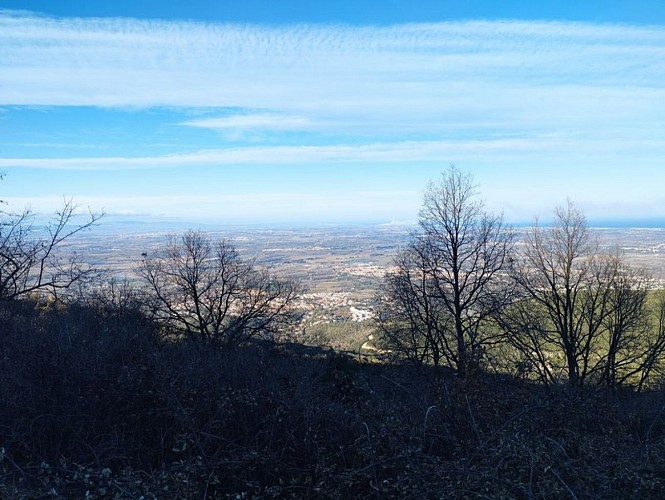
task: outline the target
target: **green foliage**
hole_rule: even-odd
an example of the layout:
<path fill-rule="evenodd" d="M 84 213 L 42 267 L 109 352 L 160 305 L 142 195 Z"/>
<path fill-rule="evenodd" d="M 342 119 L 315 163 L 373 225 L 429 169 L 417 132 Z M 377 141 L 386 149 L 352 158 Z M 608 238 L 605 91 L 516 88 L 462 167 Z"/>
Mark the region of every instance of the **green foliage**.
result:
<path fill-rule="evenodd" d="M 315 345 L 322 346 L 331 347 L 337 350 L 346 351 L 358 352 L 362 346 L 368 339 L 374 330 L 374 325 L 368 322 L 336 321 L 338 322 L 320 323 L 306 327 L 303 336 L 298 338 L 298 340 Z"/>

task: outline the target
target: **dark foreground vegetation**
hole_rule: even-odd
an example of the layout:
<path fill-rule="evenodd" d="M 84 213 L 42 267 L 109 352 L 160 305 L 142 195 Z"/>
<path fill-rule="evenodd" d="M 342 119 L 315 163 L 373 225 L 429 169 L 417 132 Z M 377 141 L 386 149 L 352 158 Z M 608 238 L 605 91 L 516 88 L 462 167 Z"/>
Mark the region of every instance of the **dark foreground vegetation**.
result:
<path fill-rule="evenodd" d="M 0 303 L 0 498 L 244 498 L 265 497 L 332 498 L 449 497 L 562 498 L 661 498 L 665 489 L 665 398 L 661 392 L 588 392 L 576 387 L 544 386 L 493 374 L 461 379 L 445 368 L 417 370 L 408 365 L 362 364 L 331 351 L 257 341 L 234 349 L 218 350 L 205 341 L 167 342 L 156 337 L 157 326 L 133 306 L 100 300 L 66 306 L 22 300 Z"/>
<path fill-rule="evenodd" d="M 501 217 L 486 213 L 470 177 L 452 167 L 426 193 L 418 229 L 383 282 L 372 341 L 381 363 L 368 363 L 322 345 L 317 347 L 289 341 L 303 326 L 294 304 L 303 287 L 297 282 L 277 277 L 241 257 L 230 244 L 193 230 L 171 238 L 152 256 L 146 252 L 135 270 L 143 285 L 111 280 L 108 273 L 88 266 L 78 255 L 62 251 L 70 238 L 96 224 L 100 216 L 91 213 L 77 225 L 77 208 L 68 201 L 46 229 L 35 231 L 32 213 L 0 214 L 0 498 L 664 498 L 665 486 L 665 298 L 647 271 L 628 267 L 619 252 L 600 248 L 580 211 L 571 203 L 556 212 L 552 226 L 535 226 L 519 245 Z M 300 339 L 316 337 L 305 331 Z"/>

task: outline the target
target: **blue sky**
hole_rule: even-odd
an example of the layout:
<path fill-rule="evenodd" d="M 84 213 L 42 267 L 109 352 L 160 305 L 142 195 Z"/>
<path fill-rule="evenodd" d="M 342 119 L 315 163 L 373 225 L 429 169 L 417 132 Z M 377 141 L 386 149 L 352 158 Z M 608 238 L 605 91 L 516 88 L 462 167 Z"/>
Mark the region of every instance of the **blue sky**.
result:
<path fill-rule="evenodd" d="M 153 0 L 115 1 L 0 1 L 0 102 L 0 168 L 6 175 L 0 183 L 0 197 L 16 209 L 29 205 L 39 212 L 53 211 L 65 196 L 110 215 L 182 217 L 194 221 L 214 220 L 221 223 L 409 221 L 416 218 L 424 186 L 451 163 L 473 174 L 489 207 L 516 222 L 546 217 L 570 196 L 592 220 L 665 218 L 665 5 L 661 2 L 335 1 L 158 2 Z"/>

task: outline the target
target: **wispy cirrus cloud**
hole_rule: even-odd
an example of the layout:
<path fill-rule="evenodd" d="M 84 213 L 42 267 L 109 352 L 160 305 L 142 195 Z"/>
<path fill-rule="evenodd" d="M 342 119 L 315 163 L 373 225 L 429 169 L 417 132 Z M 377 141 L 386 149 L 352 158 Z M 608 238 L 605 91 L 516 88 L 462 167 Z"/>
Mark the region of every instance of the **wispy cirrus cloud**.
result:
<path fill-rule="evenodd" d="M 292 131 L 294 130 L 299 131 L 306 130 L 314 125 L 311 119 L 300 116 L 292 116 L 264 113 L 257 113 L 255 114 L 231 115 L 223 117 L 194 119 L 181 123 L 184 125 L 202 128 L 208 128 L 221 131 L 266 130 Z"/>
<path fill-rule="evenodd" d="M 578 161 L 583 161 L 589 166 L 606 164 L 618 155 L 631 157 L 633 161 L 651 167 L 662 164 L 657 154 L 663 146 L 663 140 L 656 139 L 627 140 L 615 137 L 614 142 L 606 137 L 599 137 L 579 143 L 574 137 L 553 135 L 541 137 L 436 141 L 405 141 L 350 145 L 340 144 L 317 146 L 312 145 L 239 147 L 202 150 L 179 154 L 129 157 L 125 156 L 90 157 L 26 158 L 0 158 L 0 168 L 13 168 L 63 170 L 116 170 L 203 166 L 214 168 L 229 165 L 332 165 L 346 163 L 393 164 L 462 162 L 472 164 L 491 164 L 498 168 L 526 166 L 550 166 Z"/>
<path fill-rule="evenodd" d="M 146 213 L 153 206 L 176 211 L 197 210 L 227 214 L 229 207 L 216 208 L 221 182 L 196 185 L 197 194 L 185 198 L 152 196 L 157 190 L 179 193 L 189 168 L 201 176 L 230 165 L 239 178 L 249 165 L 281 166 L 293 176 L 285 181 L 298 186 L 297 166 L 369 166 L 380 176 L 380 167 L 431 171 L 431 165 L 455 162 L 475 172 L 497 209 L 505 199 L 530 208 L 568 194 L 586 196 L 609 211 L 621 202 L 657 206 L 665 155 L 665 29 L 654 27 L 540 21 L 478 21 L 380 26 L 307 25 L 271 26 L 126 19 L 50 18 L 29 13 L 0 12 L 0 106 L 13 110 L 2 114 L 3 125 L 29 131 L 17 109 L 57 108 L 76 125 L 61 133 L 55 118 L 47 131 L 40 117 L 33 117 L 36 133 L 21 132 L 16 140 L 0 138 L 0 169 L 17 170 L 24 182 L 3 198 L 29 196 L 29 187 L 61 177 L 75 182 L 111 171 L 103 188 L 110 210 Z M 325 198 L 327 209 L 362 213 L 371 209 L 363 196 L 344 198 L 347 188 L 329 196 L 327 183 L 310 200 L 302 193 L 285 193 L 274 200 L 264 193 L 259 199 L 242 192 L 232 202 L 258 217 L 270 202 L 300 214 L 303 205 Z M 417 207 L 418 193 L 402 197 L 368 196 L 388 212 L 397 205 Z M 27 145 L 93 143 L 97 138 L 105 156 L 90 157 L 89 152 Z M 154 175 L 145 196 L 127 199 L 122 190 L 141 191 L 141 174 L 169 166 L 163 180 Z M 90 123 L 77 123 L 76 109 L 99 108 Z M 155 108 L 177 110 L 142 120 Z M 119 196 L 111 195 L 116 170 Z M 94 192 L 95 186 L 80 186 L 80 192 Z"/>
<path fill-rule="evenodd" d="M 614 118 L 629 121 L 656 120 L 663 115 L 665 66 L 662 49 L 665 44 L 665 32 L 658 28 L 552 22 L 460 22 L 372 27 L 304 25 L 283 27 L 112 19 L 58 19 L 6 13 L 0 17 L 0 105 L 38 105 L 227 107 L 269 111 L 255 116 L 218 117 L 197 124 L 225 130 L 232 127 L 289 130 L 337 123 L 342 130 L 351 127 L 357 132 L 370 127 L 381 133 L 432 132 L 449 126 L 488 123 L 501 128 L 521 126 L 556 127 L 584 127 Z"/>

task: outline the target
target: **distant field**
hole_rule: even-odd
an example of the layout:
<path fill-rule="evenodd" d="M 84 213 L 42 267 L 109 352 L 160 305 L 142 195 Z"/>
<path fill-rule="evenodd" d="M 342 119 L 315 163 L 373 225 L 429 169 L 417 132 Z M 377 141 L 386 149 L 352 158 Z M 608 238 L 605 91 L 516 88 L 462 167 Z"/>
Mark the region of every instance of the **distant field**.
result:
<path fill-rule="evenodd" d="M 311 324 L 345 321 L 361 321 L 370 317 L 376 291 L 385 272 L 390 269 L 394 255 L 408 240 L 409 229 L 404 226 L 339 226 L 291 228 L 232 227 L 228 228 L 204 227 L 212 236 L 230 240 L 244 257 L 256 259 L 257 264 L 271 268 L 276 274 L 300 280 L 308 289 L 300 304 Z M 91 264 L 108 268 L 131 279 L 134 275 L 133 268 L 141 261 L 143 253 L 154 254 L 164 242 L 167 235 L 181 233 L 186 227 L 114 222 L 109 224 L 105 223 L 73 240 L 68 249 L 78 252 Z M 665 229 L 627 228 L 604 228 L 596 230 L 603 246 L 609 249 L 619 247 L 631 264 L 649 269 L 665 288 Z M 517 232 L 523 233 L 525 229 L 518 227 Z"/>
<path fill-rule="evenodd" d="M 390 268 L 393 257 L 408 238 L 408 229 L 402 226 L 360 226 L 344 227 L 330 226 L 311 228 L 268 228 L 246 227 L 218 228 L 210 227 L 202 228 L 214 237 L 228 239 L 246 259 L 254 259 L 258 265 L 268 267 L 274 274 L 299 280 L 307 288 L 299 304 L 303 311 L 307 324 L 312 325 L 349 321 L 360 322 L 371 318 L 377 288 L 385 272 Z M 115 223 L 108 225 L 103 224 L 71 241 L 69 251 L 75 251 L 91 264 L 109 269 L 130 279 L 135 279 L 134 267 L 141 261 L 143 253 L 154 255 L 165 242 L 167 235 L 181 233 L 186 227 Z"/>

